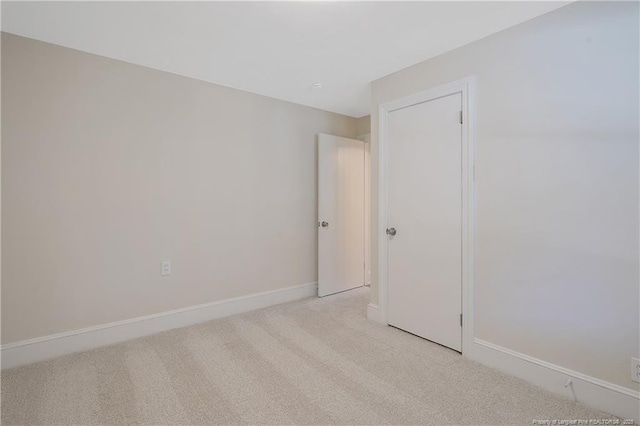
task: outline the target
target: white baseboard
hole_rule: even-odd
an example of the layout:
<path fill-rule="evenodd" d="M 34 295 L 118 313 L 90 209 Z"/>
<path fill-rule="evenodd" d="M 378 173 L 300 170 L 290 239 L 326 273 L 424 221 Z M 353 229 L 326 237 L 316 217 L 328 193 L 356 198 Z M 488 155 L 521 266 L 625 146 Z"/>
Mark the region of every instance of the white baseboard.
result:
<path fill-rule="evenodd" d="M 383 320 L 382 316 L 382 312 L 379 306 L 375 304 L 369 303 L 367 307 L 367 318 L 372 321 L 384 324 L 386 324 Z"/>
<path fill-rule="evenodd" d="M 554 393 L 563 395 L 604 412 L 610 413 L 623 419 L 633 419 L 636 423 L 640 422 L 640 392 L 611 383 L 534 358 L 476 338 L 471 348 L 465 349 L 463 355 L 480 363 L 525 380 L 531 383 Z M 568 380 L 572 382 L 571 386 L 565 387 Z"/>
<path fill-rule="evenodd" d="M 463 356 L 495 369 L 524 380 L 553 393 L 562 395 L 599 410 L 616 416 L 622 419 L 633 420 L 635 424 L 640 424 L 640 392 L 635 390 L 604 381 L 509 349 L 477 338 L 472 338 L 472 344 L 463 346 Z M 367 310 L 367 319 L 387 325 L 383 311 L 379 305 L 369 303 Z M 567 381 L 571 379 L 571 385 L 566 387 Z M 570 419 L 555 419 L 559 420 L 572 420 Z"/>
<path fill-rule="evenodd" d="M 219 301 L 132 319 L 105 324 L 3 345 L 1 349 L 1 368 L 5 369 L 111 344 L 220 318 L 317 295 L 317 282 L 306 284 Z"/>

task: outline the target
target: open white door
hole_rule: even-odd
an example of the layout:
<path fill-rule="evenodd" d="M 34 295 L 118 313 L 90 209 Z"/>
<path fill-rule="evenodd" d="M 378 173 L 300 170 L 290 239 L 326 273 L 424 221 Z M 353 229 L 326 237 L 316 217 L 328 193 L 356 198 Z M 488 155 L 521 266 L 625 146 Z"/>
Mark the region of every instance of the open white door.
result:
<path fill-rule="evenodd" d="M 318 134 L 318 293 L 320 297 L 347 290 L 364 285 L 364 168 L 364 142 L 357 140 L 322 134 Z"/>

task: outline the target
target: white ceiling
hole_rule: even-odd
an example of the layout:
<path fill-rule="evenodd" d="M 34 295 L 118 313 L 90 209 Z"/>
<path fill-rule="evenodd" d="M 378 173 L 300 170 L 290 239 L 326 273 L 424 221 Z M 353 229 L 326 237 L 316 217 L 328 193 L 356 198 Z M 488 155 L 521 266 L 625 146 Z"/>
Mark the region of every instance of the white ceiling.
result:
<path fill-rule="evenodd" d="M 562 6 L 564 2 L 290 2 L 10 2 L 2 1 L 2 30 L 11 33 L 252 92 L 355 117 L 369 115 L 369 83 L 376 79 Z M 310 88 L 316 82 L 322 83 L 323 89 Z"/>

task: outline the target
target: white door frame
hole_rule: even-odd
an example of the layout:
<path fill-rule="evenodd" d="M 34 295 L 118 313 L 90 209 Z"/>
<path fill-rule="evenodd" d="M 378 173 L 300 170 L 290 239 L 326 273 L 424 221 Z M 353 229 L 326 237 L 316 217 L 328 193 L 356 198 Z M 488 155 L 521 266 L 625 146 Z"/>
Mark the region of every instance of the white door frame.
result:
<path fill-rule="evenodd" d="M 389 112 L 457 93 L 462 95 L 462 257 L 462 311 L 463 315 L 462 334 L 462 353 L 473 344 L 474 293 L 475 279 L 476 236 L 476 195 L 475 178 L 476 150 L 475 125 L 476 117 L 475 94 L 476 86 L 475 75 L 466 78 L 446 84 L 395 100 L 384 103 L 379 106 L 378 141 L 379 180 L 378 231 L 378 278 L 379 306 L 382 323 L 388 324 L 387 310 L 388 306 L 388 238 L 386 234 L 386 228 L 394 225 L 388 223 L 387 151 L 388 137 L 387 133 Z"/>

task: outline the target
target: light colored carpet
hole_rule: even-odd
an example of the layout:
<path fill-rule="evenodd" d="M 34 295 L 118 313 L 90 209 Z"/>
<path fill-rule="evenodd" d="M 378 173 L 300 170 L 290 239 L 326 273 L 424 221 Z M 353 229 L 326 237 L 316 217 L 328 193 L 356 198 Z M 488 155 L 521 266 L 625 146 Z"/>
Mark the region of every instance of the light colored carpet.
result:
<path fill-rule="evenodd" d="M 362 288 L 321 299 L 314 298 L 197 325 L 90 351 L 9 370 L 2 373 L 2 424 L 127 424 L 488 424 L 531 425 L 534 419 L 593 419 L 614 418 L 467 360 L 457 353 L 404 332 L 368 321 L 365 314 L 370 290 Z"/>

